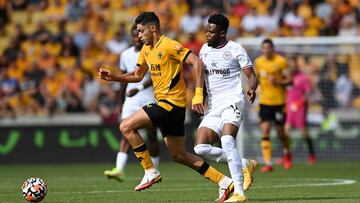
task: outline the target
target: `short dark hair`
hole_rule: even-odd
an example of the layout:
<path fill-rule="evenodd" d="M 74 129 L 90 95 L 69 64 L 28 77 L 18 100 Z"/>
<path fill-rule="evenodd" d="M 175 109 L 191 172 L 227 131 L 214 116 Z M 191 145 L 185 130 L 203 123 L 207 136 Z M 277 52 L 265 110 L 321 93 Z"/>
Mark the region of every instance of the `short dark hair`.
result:
<path fill-rule="evenodd" d="M 273 41 L 269 38 L 267 38 L 263 40 L 262 43 L 263 44 L 269 44 L 273 49 L 274 46 Z"/>
<path fill-rule="evenodd" d="M 229 26 L 229 21 L 227 17 L 221 14 L 213 14 L 209 16 L 208 23 L 215 24 L 216 24 L 220 31 L 224 31 L 226 34 Z"/>
<path fill-rule="evenodd" d="M 153 12 L 143 12 L 135 19 L 135 23 L 136 25 L 139 24 L 145 24 L 143 25 L 150 24 L 154 24 L 159 27 L 160 27 L 160 21 L 157 15 Z"/>

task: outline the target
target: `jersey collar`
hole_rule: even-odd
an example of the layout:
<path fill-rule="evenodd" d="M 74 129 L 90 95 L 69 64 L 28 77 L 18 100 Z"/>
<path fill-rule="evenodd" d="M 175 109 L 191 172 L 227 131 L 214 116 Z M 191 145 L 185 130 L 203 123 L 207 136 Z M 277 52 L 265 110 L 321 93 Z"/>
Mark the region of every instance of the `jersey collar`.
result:
<path fill-rule="evenodd" d="M 228 42 L 228 41 L 227 39 L 224 43 L 214 48 L 216 49 L 220 49 L 224 47 L 225 47 Z"/>
<path fill-rule="evenodd" d="M 154 48 L 158 47 L 160 44 L 162 40 L 165 36 L 166 35 L 162 35 L 158 41 L 155 45 Z"/>

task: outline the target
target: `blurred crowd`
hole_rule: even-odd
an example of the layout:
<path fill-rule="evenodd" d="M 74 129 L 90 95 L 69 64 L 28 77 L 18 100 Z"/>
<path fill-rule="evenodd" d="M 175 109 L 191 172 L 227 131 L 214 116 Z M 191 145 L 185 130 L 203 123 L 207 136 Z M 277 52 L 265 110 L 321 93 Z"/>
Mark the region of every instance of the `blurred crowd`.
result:
<path fill-rule="evenodd" d="M 204 28 L 208 15 L 214 12 L 226 13 L 230 20 L 229 38 L 264 36 L 356 36 L 360 34 L 360 8 L 358 0 L 325 0 L 321 1 L 295 0 L 133 0 L 0 0 L 0 117 L 15 117 L 21 115 L 50 115 L 74 112 L 100 112 L 106 122 L 116 122 L 121 111 L 121 104 L 119 96 L 119 84 L 101 82 L 97 77 L 97 68 L 102 67 L 116 71 L 122 51 L 130 46 L 129 31 L 135 17 L 142 11 L 154 11 L 159 15 L 163 32 L 168 36 L 178 40 L 198 54 L 204 39 Z M 332 95 L 334 105 L 351 106 L 358 88 L 349 77 L 349 71 L 343 71 L 346 65 L 337 61 L 337 57 L 329 56 L 329 61 L 315 69 L 320 78 L 313 80 L 323 97 L 327 94 Z M 305 67 L 313 65 L 307 56 L 299 56 L 299 62 Z M 350 88 L 349 101 L 342 101 L 343 88 Z M 185 71 L 189 89 L 192 89 L 190 71 Z M 328 94 L 331 84 L 334 88 Z"/>

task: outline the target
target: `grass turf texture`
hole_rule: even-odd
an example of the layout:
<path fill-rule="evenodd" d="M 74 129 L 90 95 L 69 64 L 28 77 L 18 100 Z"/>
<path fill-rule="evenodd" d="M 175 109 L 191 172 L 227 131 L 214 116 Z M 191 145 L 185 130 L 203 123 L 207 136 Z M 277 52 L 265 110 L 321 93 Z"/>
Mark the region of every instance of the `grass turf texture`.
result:
<path fill-rule="evenodd" d="M 0 170 L 0 202 L 8 203 L 17 202 L 26 202 L 21 195 L 21 185 L 28 178 L 32 176 L 39 176 L 48 184 L 48 193 L 43 202 L 72 202 L 76 203 L 123 202 L 214 202 L 218 195 L 217 186 L 190 169 L 172 162 L 159 163 L 163 181 L 142 192 L 135 192 L 134 188 L 141 180 L 143 172 L 139 164 L 133 163 L 128 164 L 126 170 L 127 179 L 122 183 L 112 180 L 108 180 L 103 174 L 103 170 L 111 168 L 111 164 L 43 165 L 1 165 Z M 258 169 L 255 175 L 255 181 L 252 188 L 246 194 L 251 202 L 360 202 L 360 162 L 321 162 L 313 166 L 309 166 L 304 163 L 296 163 L 290 171 L 284 171 L 281 167 L 276 167 L 274 172 L 267 174 L 261 174 Z M 228 174 L 227 165 L 215 165 L 221 170 Z M 342 185 L 347 180 L 357 181 L 352 184 Z"/>

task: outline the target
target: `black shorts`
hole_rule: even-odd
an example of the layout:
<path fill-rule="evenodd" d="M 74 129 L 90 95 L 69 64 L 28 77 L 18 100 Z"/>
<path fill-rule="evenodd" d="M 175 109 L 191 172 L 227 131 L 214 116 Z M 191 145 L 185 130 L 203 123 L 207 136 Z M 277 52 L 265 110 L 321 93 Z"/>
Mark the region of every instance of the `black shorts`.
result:
<path fill-rule="evenodd" d="M 260 104 L 260 107 L 259 116 L 261 120 L 261 122 L 266 121 L 273 121 L 277 124 L 283 125 L 285 122 L 286 115 L 284 109 L 284 105 L 279 105 L 273 106 Z"/>
<path fill-rule="evenodd" d="M 172 109 L 169 111 L 167 110 L 155 103 L 150 104 L 143 107 L 144 111 L 146 112 L 150 119 L 154 127 L 158 127 L 161 131 L 161 132 L 164 137 L 168 135 L 173 136 L 184 136 L 185 134 L 185 130 L 184 126 L 185 116 L 186 111 L 185 107 L 179 107 L 165 100 L 160 101 L 168 104 L 172 106 Z"/>

